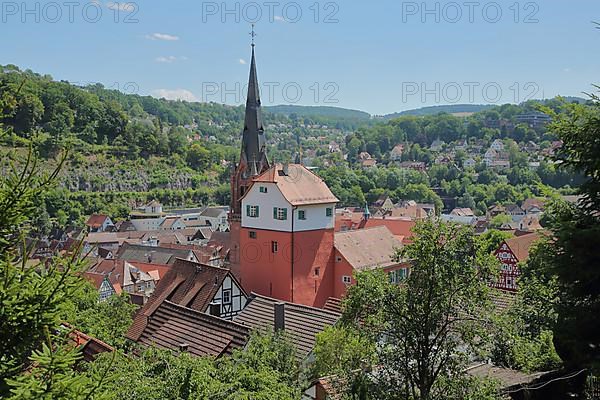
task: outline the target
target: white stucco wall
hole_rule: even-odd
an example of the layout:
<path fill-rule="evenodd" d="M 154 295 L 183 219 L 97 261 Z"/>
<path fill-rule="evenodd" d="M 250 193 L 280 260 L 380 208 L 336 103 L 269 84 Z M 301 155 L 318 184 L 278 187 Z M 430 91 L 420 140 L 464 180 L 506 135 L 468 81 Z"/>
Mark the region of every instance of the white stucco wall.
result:
<path fill-rule="evenodd" d="M 256 183 L 251 188 L 247 195 L 242 201 L 242 227 L 271 230 L 278 231 L 291 232 L 292 228 L 292 214 L 294 219 L 294 231 L 305 231 L 323 229 L 333 229 L 335 221 L 335 203 L 300 206 L 294 211 L 292 206 L 284 197 L 275 183 Z M 273 218 L 273 208 L 287 208 L 287 220 L 278 220 Z M 246 211 L 248 205 L 253 206 L 259 205 L 259 218 L 248 217 Z M 306 220 L 298 220 L 298 210 L 305 210 Z M 328 217 L 325 212 L 328 207 L 332 209 L 332 215 Z M 267 187 L 267 193 L 260 193 L 260 186 Z"/>
<path fill-rule="evenodd" d="M 159 230 L 161 225 L 165 218 L 156 218 L 134 219 L 130 220 L 133 226 L 134 226 L 136 230 L 141 231 Z"/>

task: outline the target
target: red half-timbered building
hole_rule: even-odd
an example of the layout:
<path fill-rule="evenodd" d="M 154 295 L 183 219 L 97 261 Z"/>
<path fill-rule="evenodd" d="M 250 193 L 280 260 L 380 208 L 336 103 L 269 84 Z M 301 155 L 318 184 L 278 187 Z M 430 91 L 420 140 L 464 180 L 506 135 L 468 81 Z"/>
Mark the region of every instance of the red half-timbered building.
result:
<path fill-rule="evenodd" d="M 495 253 L 496 258 L 500 261 L 501 267 L 500 274 L 496 282 L 492 283 L 492 286 L 502 290 L 513 291 L 517 291 L 517 280 L 520 275 L 520 271 L 518 264 L 527 260 L 529 254 L 529 250 L 532 245 L 539 237 L 537 233 L 532 233 L 521 236 L 505 239 Z"/>

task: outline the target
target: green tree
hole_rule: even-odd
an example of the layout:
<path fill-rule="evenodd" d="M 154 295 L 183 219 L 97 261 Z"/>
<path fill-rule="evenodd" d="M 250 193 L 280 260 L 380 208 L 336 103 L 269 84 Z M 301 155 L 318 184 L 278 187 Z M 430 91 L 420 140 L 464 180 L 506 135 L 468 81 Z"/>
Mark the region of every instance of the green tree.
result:
<path fill-rule="evenodd" d="M 576 204 L 567 204 L 558 200 L 552 203 L 545 218 L 552 235 L 551 239 L 542 242 L 538 248 L 539 254 L 532 269 L 537 277 L 549 287 L 555 284 L 556 300 L 553 307 L 557 315 L 556 322 L 553 326 L 554 340 L 558 353 L 568 366 L 584 367 L 591 366 L 597 373 L 600 362 L 600 270 L 600 257 L 597 250 L 600 244 L 600 149 L 600 98 L 592 96 L 594 102 L 589 105 L 570 104 L 565 105 L 566 113 L 558 114 L 549 108 L 544 110 L 555 119 L 549 130 L 559 136 L 564 144 L 555 157 L 561 166 L 573 169 L 585 175 L 587 180 L 578 191 L 583 197 L 582 201 Z"/>
<path fill-rule="evenodd" d="M 25 236 L 29 230 L 29 222 L 32 216 L 36 212 L 34 200 L 42 195 L 54 181 L 62 164 L 52 173 L 46 176 L 40 175 L 37 164 L 30 150 L 28 158 L 13 166 L 12 172 L 0 179 L 0 305 L 0 396 L 6 396 L 10 384 L 15 390 L 20 391 L 19 387 L 27 387 L 31 383 L 30 379 L 19 377 L 26 367 L 38 362 L 40 367 L 52 369 L 56 366 L 60 367 L 71 363 L 71 353 L 67 354 L 47 343 L 47 348 L 39 349 L 43 342 L 49 343 L 49 333 L 57 327 L 62 309 L 73 297 L 83 282 L 76 274 L 82 266 L 71 258 L 54 260 L 48 263 L 29 263 L 23 246 Z M 66 386 L 59 377 L 53 376 L 53 384 Z M 28 373 L 34 375 L 37 370 L 35 364 Z M 28 397 L 22 394 L 21 398 L 36 398 L 32 395 Z M 69 382 L 70 376 L 65 377 Z"/>
<path fill-rule="evenodd" d="M 221 400 L 253 399 L 262 400 L 274 399 L 293 400 L 301 397 L 298 365 L 293 348 L 284 337 L 276 334 L 259 333 L 253 335 L 245 350 L 238 350 L 230 357 L 224 357 L 217 360 L 207 357 L 195 357 L 186 352 L 178 354 L 170 351 L 151 348 L 144 351 L 136 358 L 120 356 L 113 362 L 110 355 L 104 354 L 91 366 L 89 373 L 97 375 L 108 368 L 110 370 L 101 388 L 101 393 L 111 399 L 144 399 L 155 400 L 183 399 L 198 400 L 207 398 Z"/>
<path fill-rule="evenodd" d="M 506 214 L 499 214 L 491 219 L 490 224 L 491 227 L 496 229 L 500 228 L 503 224 L 506 224 L 512 222 L 512 217 Z"/>
<path fill-rule="evenodd" d="M 184 129 L 182 128 L 172 128 L 169 134 L 168 141 L 169 149 L 171 153 L 178 154 L 184 154 L 186 148 L 188 144 Z"/>
<path fill-rule="evenodd" d="M 113 295 L 105 301 L 100 302 L 98 296 L 98 290 L 86 282 L 80 286 L 76 297 L 72 299 L 70 303 L 66 305 L 63 317 L 64 320 L 72 324 L 77 329 L 101 340 L 115 347 L 124 348 L 126 343 L 125 334 L 127 330 L 133 321 L 133 314 L 138 307 L 129 301 L 129 296 L 125 293 L 121 295 Z"/>
<path fill-rule="evenodd" d="M 349 376 L 355 371 L 364 367 L 364 365 L 374 365 L 376 361 L 375 343 L 370 338 L 360 331 L 355 329 L 351 326 L 330 327 L 327 328 L 316 336 L 316 343 L 313 352 L 315 359 L 314 363 L 311 369 L 311 377 L 316 378 L 335 374 L 345 377 Z"/>
<path fill-rule="evenodd" d="M 210 152 L 204 147 L 197 143 L 195 143 L 189 148 L 187 156 L 187 162 L 191 167 L 200 170 L 206 169 L 209 164 L 210 158 Z"/>
<path fill-rule="evenodd" d="M 491 229 L 479 236 L 480 244 L 483 247 L 484 251 L 490 254 L 494 252 L 499 248 L 503 241 L 511 237 L 511 233 L 506 231 L 500 231 L 495 229 Z"/>
<path fill-rule="evenodd" d="M 77 371 L 76 367 L 82 356 L 79 348 L 69 343 L 68 332 L 62 332 L 57 335 L 51 335 L 46 331 L 46 339 L 39 350 L 34 350 L 29 359 L 31 366 L 30 370 L 9 380 L 10 392 L 9 400 L 53 400 L 58 399 L 81 400 L 93 399 L 97 400 L 108 399 L 108 396 L 98 394 L 97 390 L 103 380 L 103 373 L 95 374 L 82 374 Z"/>
<path fill-rule="evenodd" d="M 493 277 L 497 262 L 480 244 L 470 228 L 444 224 L 438 221 L 426 221 L 418 224 L 414 229 L 415 235 L 412 244 L 398 251 L 398 259 L 411 260 L 411 273 L 402 286 L 391 285 L 382 271 L 357 273 L 357 284 L 348 290 L 343 320 L 381 344 L 377 348 L 379 367 L 375 373 L 377 383 L 369 390 L 377 390 L 377 398 L 394 398 L 433 399 L 446 398 L 443 382 L 464 378 L 464 370 L 468 355 L 477 353 L 486 336 L 483 324 L 490 316 L 487 281 Z"/>

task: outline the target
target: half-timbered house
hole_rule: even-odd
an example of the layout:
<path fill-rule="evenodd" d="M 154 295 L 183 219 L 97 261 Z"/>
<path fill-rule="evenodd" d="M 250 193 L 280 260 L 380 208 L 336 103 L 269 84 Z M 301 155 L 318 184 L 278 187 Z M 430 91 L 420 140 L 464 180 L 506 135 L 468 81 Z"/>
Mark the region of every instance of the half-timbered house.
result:
<path fill-rule="evenodd" d="M 517 291 L 517 280 L 520 275 L 520 271 L 518 264 L 527 260 L 529 253 L 530 246 L 540 237 L 537 233 L 532 233 L 521 236 L 505 239 L 495 253 L 496 258 L 500 261 L 501 267 L 500 274 L 497 280 L 491 286 L 504 290 L 511 291 Z"/>
<path fill-rule="evenodd" d="M 239 313 L 245 307 L 248 296 L 230 270 L 214 266 L 202 264 L 182 259 L 177 259 L 171 268 L 158 283 L 152 296 L 138 314 L 149 318 L 161 303 L 168 300 L 173 303 L 199 312 L 213 315 L 225 319 L 231 319 Z"/>

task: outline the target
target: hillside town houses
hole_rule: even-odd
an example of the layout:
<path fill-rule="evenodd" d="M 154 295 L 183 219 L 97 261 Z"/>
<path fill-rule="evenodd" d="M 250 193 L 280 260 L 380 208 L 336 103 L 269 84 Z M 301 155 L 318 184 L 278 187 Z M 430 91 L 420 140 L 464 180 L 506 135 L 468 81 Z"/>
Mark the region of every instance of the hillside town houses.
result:
<path fill-rule="evenodd" d="M 384 271 L 392 284 L 400 284 L 410 275 L 411 263 L 397 256 L 399 250 L 411 242 L 412 229 L 419 220 L 430 218 L 471 226 L 478 235 L 494 227 L 511 233 L 494 253 L 501 265 L 500 277 L 489 285 L 510 299 L 518 289 L 519 263 L 526 261 L 531 247 L 543 234 L 540 218 L 544 211 L 544 199 L 530 198 L 519 204 L 494 204 L 482 216 L 467 207 L 437 209 L 436 205 L 408 199 L 393 199 L 391 194 L 382 194 L 375 202 L 354 207 L 338 207 L 339 201 L 324 181 L 303 163 L 274 163 L 267 154 L 254 52 L 252 56 L 240 157 L 232 169 L 230 185 L 231 204 L 190 208 L 168 209 L 156 200 L 135 207 L 125 220 L 95 213 L 88 218 L 85 231 L 63 234 L 35 250 L 40 258 L 77 251 L 89 261 L 89 269 L 82 275 L 97 289 L 99 301 L 106 301 L 111 295 L 127 293 L 131 301 L 141 306 L 127 334 L 128 339 L 141 345 L 188 352 L 193 355 L 220 357 L 245 346 L 252 331 L 264 329 L 284 330 L 296 346 L 297 357 L 303 360 L 309 356 L 315 343 L 315 335 L 341 318 L 340 303 L 350 286 L 355 285 L 355 272 L 376 269 Z M 495 139 L 488 148 L 475 153 L 473 145 L 465 140 L 454 144 L 436 140 L 429 149 L 439 154 L 436 163 L 454 165 L 456 151 L 468 152 L 460 168 L 473 168 L 480 163 L 493 168 L 508 168 L 510 164 L 504 143 Z M 377 160 L 366 151 L 358 154 L 358 161 L 366 169 L 388 161 L 401 168 L 422 171 L 429 167 L 423 161 L 405 160 L 405 145 L 398 143 L 392 147 L 388 160 Z M 321 138 L 328 154 L 342 152 L 339 143 Z M 506 217 L 498 227 L 493 225 L 499 217 Z"/>

